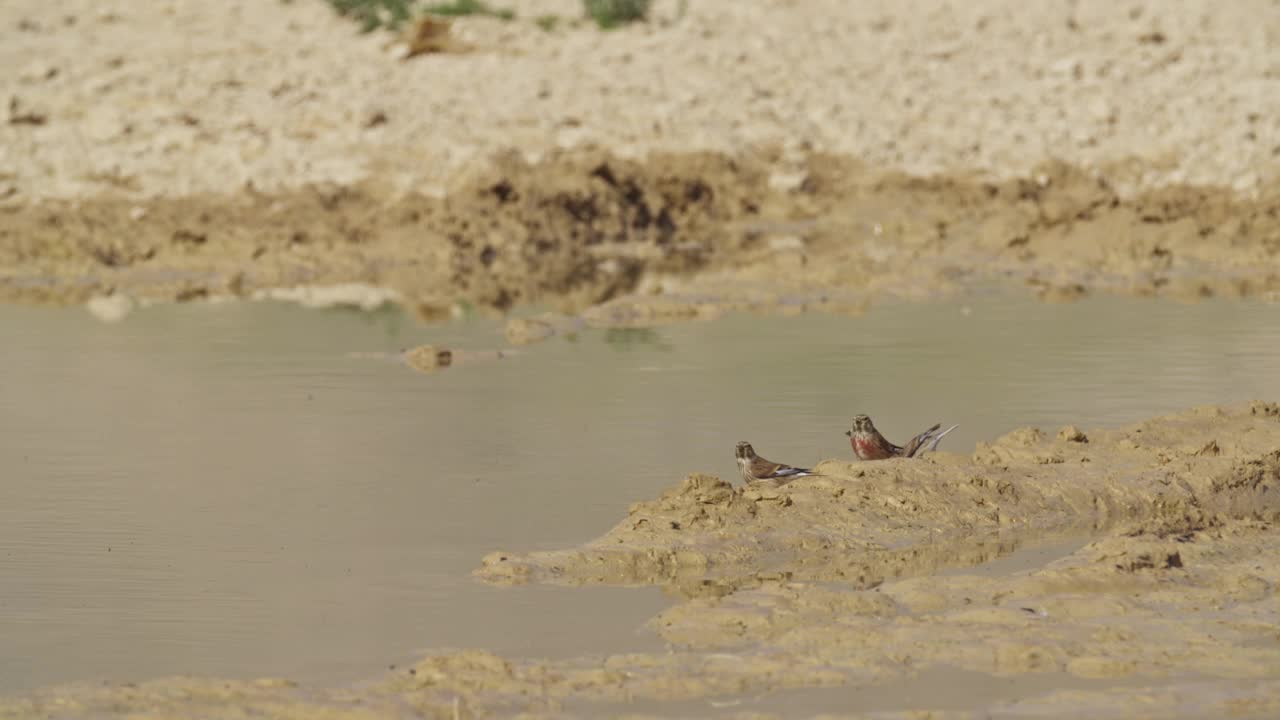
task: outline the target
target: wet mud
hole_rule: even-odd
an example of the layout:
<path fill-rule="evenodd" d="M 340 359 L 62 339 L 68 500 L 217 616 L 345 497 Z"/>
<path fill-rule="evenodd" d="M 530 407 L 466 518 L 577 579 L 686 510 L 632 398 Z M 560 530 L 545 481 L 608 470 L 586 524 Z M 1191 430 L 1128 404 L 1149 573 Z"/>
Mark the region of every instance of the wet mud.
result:
<path fill-rule="evenodd" d="M 550 581 L 564 583 L 665 584 L 695 594 L 722 594 L 767 580 L 836 581 L 870 588 L 894 577 L 927 573 L 950 565 L 975 564 L 1018 545 L 1018 539 L 1095 530 L 1135 521 L 1154 525 L 1195 528 L 1219 515 L 1270 519 L 1277 509 L 1266 481 L 1242 491 L 1231 477 L 1244 472 L 1273 473 L 1279 460 L 1276 436 L 1250 430 L 1275 407 L 1261 404 L 1238 416 L 1210 408 L 1124 430 L 1083 433 L 1071 426 L 1054 436 L 1028 427 L 978 447 L 971 457 L 938 451 L 923 458 L 868 462 L 829 459 L 813 467 L 818 476 L 801 478 L 780 487 L 761 484 L 740 487 L 713 476 L 695 473 L 654 501 L 634 504 L 627 518 L 601 538 L 581 548 L 520 556 L 501 552 L 488 557 L 479 575 L 494 582 Z M 1231 458 L 1249 458 L 1247 467 Z"/>
<path fill-rule="evenodd" d="M 1192 299 L 1214 296 L 1275 298 L 1280 289 L 1280 188 L 1269 187 L 1248 198 L 1224 188 L 1174 186 L 1122 195 L 1103 176 L 1054 162 L 1021 179 L 997 181 L 961 174 L 922 178 L 871 169 L 848 157 L 811 155 L 798 165 L 769 150 L 738 156 L 709 153 L 653 154 L 642 160 L 622 159 L 596 149 L 554 152 L 535 164 L 507 154 L 459 178 L 444 198 L 392 194 L 373 180 L 350 186 L 318 185 L 285 192 L 141 199 L 109 196 L 13 204 L 0 208 L 0 299 L 71 304 L 109 295 L 181 301 L 226 295 L 280 294 L 280 288 L 368 286 L 418 311 L 425 321 L 444 319 L 460 304 L 503 310 L 536 301 L 601 324 L 623 325 L 710 316 L 728 310 L 860 312 L 872 299 L 932 296 L 1000 278 L 1028 285 L 1043 299 L 1068 301 L 1097 290 Z"/>
<path fill-rule="evenodd" d="M 277 717 L 482 717 L 527 714 L 535 717 L 812 715 L 820 712 L 875 717 L 916 717 L 910 711 L 933 710 L 931 717 L 1079 716 L 1128 717 L 1137 711 L 1168 717 L 1271 717 L 1280 707 L 1280 607 L 1274 600 L 1280 569 L 1280 406 L 1257 402 L 1242 406 L 1198 408 L 1113 430 L 1024 428 L 978 446 L 970 456 L 950 453 L 863 463 L 832 458 L 815 467 L 823 475 L 801 478 L 782 487 L 742 487 L 702 473 L 691 475 L 654 500 L 636 503 L 621 522 L 598 540 L 560 551 L 492 553 L 475 572 L 484 582 L 661 585 L 680 601 L 648 623 L 669 644 L 670 653 L 595 656 L 553 661 L 507 658 L 479 650 L 436 654 L 369 684 L 342 690 L 306 689 L 284 681 L 228 682 L 174 679 L 132 685 L 59 687 L 0 703 L 0 717 L 166 717 L 248 709 Z M 1040 562 L 1011 561 L 990 571 L 976 565 L 1038 547 L 1047 548 Z M 868 688 L 866 695 L 785 695 L 798 688 Z M 900 688 L 895 706 L 874 688 Z M 975 673 L 1009 682 L 974 682 Z"/>

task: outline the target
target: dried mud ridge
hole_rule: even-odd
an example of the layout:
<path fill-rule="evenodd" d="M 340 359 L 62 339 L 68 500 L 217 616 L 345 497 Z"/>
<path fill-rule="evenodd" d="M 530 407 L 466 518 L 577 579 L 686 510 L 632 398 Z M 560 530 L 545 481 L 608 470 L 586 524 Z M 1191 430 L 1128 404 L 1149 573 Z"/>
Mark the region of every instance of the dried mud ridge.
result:
<path fill-rule="evenodd" d="M 0 717 L 166 716 L 236 712 L 277 717 L 492 717 L 530 713 L 535 717 L 600 717 L 643 707 L 663 716 L 732 715 L 706 703 L 707 699 L 787 689 L 910 682 L 917 673 L 949 668 L 999 675 L 1071 680 L 1072 686 L 1018 699 L 992 697 L 969 712 L 939 711 L 929 717 L 1175 717 L 1275 717 L 1280 711 L 1280 532 L 1280 405 L 1258 402 L 1243 406 L 1198 408 L 1117 430 L 1017 430 L 965 456 L 951 454 L 859 464 L 833 460 L 819 466 L 826 477 L 805 477 L 780 488 L 734 486 L 697 473 L 655 500 L 636 504 L 624 520 L 598 540 L 564 551 L 490 555 L 476 574 L 493 582 L 661 584 L 681 600 L 649 623 L 673 648 L 666 654 L 622 654 L 551 661 L 505 658 L 481 651 L 439 653 L 357 690 L 306 689 L 284 681 L 232 682 L 174 679 L 123 686 L 72 686 L 0 703 Z M 1009 551 L 1028 539 L 1086 532 L 1093 540 L 1072 554 L 1023 572 L 929 574 L 941 567 L 973 565 Z M 858 716 L 916 718 L 904 709 Z M 915 692 L 917 707 L 927 708 L 932 693 Z"/>
<path fill-rule="evenodd" d="M 636 306 L 659 300 L 682 305 L 684 315 L 709 306 L 795 306 L 855 309 L 874 296 L 935 293 L 994 276 L 1025 280 L 1050 299 L 1070 299 L 1094 289 L 1188 297 L 1280 293 L 1280 187 L 1264 188 L 1257 199 L 1243 199 L 1224 189 L 1175 187 L 1122 197 L 1106 180 L 1061 164 L 1048 164 L 1026 179 L 996 182 L 965 175 L 921 178 L 872 170 L 849 158 L 813 154 L 798 161 L 767 150 L 736 157 L 705 153 L 651 155 L 643 161 L 620 159 L 593 149 L 551 154 L 536 165 L 502 155 L 459 180 L 444 199 L 419 196 L 388 197 L 377 180 L 354 186 L 313 186 L 281 194 L 263 194 L 250 187 L 235 196 L 196 196 L 142 200 L 124 196 L 0 205 L 0 299 L 61 303 L 114 293 L 179 301 L 286 286 L 363 283 L 392 289 L 426 318 L 442 317 L 460 301 L 501 309 L 534 300 L 576 310 L 619 297 Z"/>
<path fill-rule="evenodd" d="M 827 460 L 813 468 L 820 474 L 779 486 L 762 483 L 736 487 L 714 476 L 695 473 L 654 501 L 635 503 L 626 518 L 603 537 L 577 549 L 528 554 L 494 553 L 477 573 L 486 580 L 505 583 L 544 582 L 579 584 L 665 585 L 689 596 L 718 596 L 767 581 L 832 581 L 868 588 L 898 577 L 925 574 L 945 567 L 977 564 L 1037 536 L 1090 533 L 1137 521 L 1161 537 L 1197 533 L 1228 517 L 1271 521 L 1280 516 L 1280 488 L 1273 483 L 1280 466 L 1280 432 L 1257 432 L 1260 421 L 1267 430 L 1280 431 L 1277 406 L 1260 403 L 1235 416 L 1211 407 L 1121 430 L 1084 433 L 1070 425 L 1051 437 L 1037 429 L 1021 429 L 977 448 L 970 458 L 947 452 L 878 462 Z"/>

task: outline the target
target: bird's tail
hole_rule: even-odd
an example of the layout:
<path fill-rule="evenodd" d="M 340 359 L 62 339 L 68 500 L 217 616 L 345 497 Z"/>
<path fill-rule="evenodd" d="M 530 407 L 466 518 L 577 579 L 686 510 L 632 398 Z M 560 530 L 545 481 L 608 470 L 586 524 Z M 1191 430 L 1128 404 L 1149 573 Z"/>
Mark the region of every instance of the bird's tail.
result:
<path fill-rule="evenodd" d="M 959 425 L 954 425 L 940 432 L 941 424 L 936 424 L 910 440 L 902 454 L 906 457 L 915 457 L 930 451 L 935 451 L 939 441 Z"/>
<path fill-rule="evenodd" d="M 936 451 L 938 445 L 942 438 L 958 427 L 958 423 L 953 425 L 932 437 L 932 442 L 929 448 L 929 451 Z"/>

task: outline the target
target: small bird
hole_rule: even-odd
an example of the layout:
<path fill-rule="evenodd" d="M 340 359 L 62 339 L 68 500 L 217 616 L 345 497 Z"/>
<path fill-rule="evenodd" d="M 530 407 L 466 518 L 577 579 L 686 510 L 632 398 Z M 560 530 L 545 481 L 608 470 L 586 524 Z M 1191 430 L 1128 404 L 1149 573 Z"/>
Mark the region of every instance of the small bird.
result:
<path fill-rule="evenodd" d="M 736 444 L 735 456 L 743 478 L 746 483 L 775 480 L 784 483 L 799 477 L 814 475 L 812 471 L 808 469 L 794 467 L 779 463 L 772 462 L 757 455 L 749 442 L 740 442 Z"/>
<path fill-rule="evenodd" d="M 959 425 L 954 425 L 942 432 L 938 432 L 941 426 L 937 424 L 912 438 L 905 447 L 894 445 L 881 435 L 868 416 L 859 414 L 853 418 L 851 430 L 846 432 L 855 455 L 860 460 L 880 460 L 895 457 L 913 457 L 924 452 L 924 445 L 933 441 L 927 450 L 935 450 L 940 440 Z"/>

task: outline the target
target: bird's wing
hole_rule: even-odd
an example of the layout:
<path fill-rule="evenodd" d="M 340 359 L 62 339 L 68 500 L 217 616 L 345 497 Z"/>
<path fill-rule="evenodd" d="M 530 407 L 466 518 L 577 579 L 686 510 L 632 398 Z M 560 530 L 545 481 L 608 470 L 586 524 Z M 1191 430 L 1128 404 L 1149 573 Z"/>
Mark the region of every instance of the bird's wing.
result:
<path fill-rule="evenodd" d="M 778 463 L 767 461 L 762 458 L 758 458 L 753 464 L 752 469 L 752 474 L 759 478 L 776 478 L 791 477 L 803 475 L 811 473 L 808 469 L 798 468 Z"/>
<path fill-rule="evenodd" d="M 795 477 L 812 474 L 810 469 L 798 468 L 790 466 L 781 465 L 777 469 L 774 474 L 775 477 Z"/>

